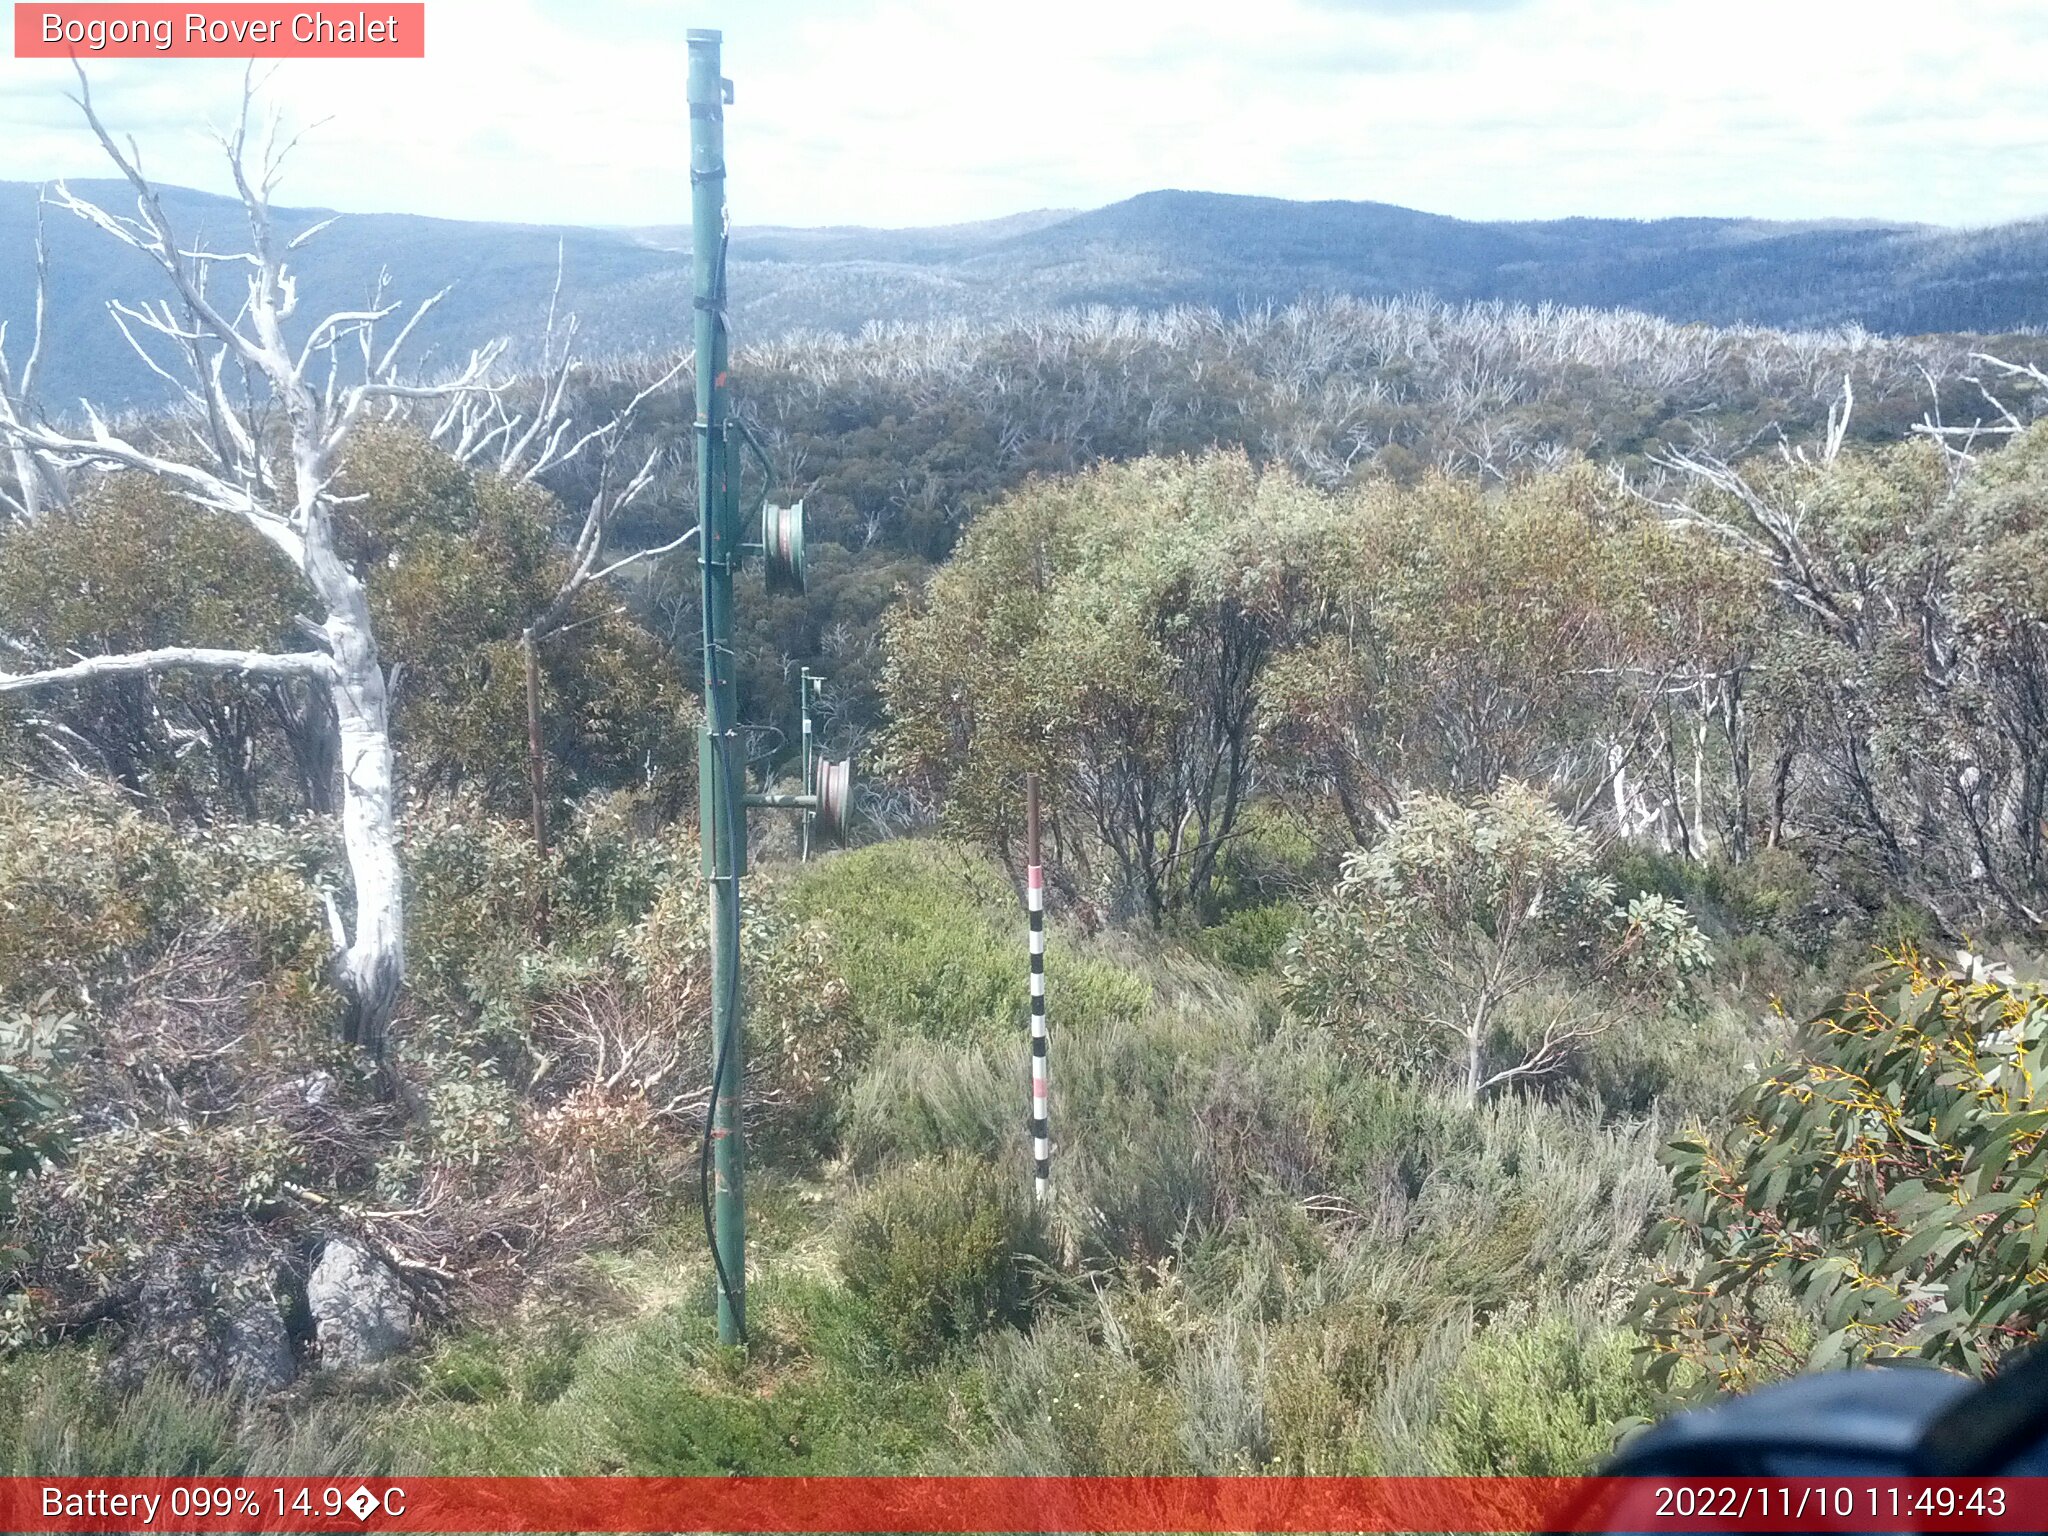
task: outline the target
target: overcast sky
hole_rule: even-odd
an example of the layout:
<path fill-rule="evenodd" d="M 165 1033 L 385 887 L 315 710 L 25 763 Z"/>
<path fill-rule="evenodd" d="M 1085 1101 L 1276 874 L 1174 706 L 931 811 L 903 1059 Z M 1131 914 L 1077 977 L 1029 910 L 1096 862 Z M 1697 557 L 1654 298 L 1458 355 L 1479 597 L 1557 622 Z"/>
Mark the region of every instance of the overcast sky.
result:
<path fill-rule="evenodd" d="M 2039 0 L 1975 0 L 1966 8 L 1867 0 L 1036 0 L 1026 5 L 973 0 L 429 0 L 426 60 L 291 62 L 272 88 L 298 124 L 327 119 L 296 157 L 279 201 L 458 217 L 597 224 L 673 223 L 687 217 L 684 28 L 719 26 L 738 97 L 727 118 L 735 222 L 906 225 L 978 219 L 1038 207 L 1092 207 L 1159 186 L 1389 202 L 1472 218 L 1619 215 L 1865 216 L 1974 225 L 2048 213 L 2048 5 Z M 223 190 L 203 129 L 232 110 L 240 65 L 175 59 L 105 62 L 91 70 L 109 120 L 139 138 L 149 168 L 165 179 Z M 64 96 L 68 65 L 0 59 L 0 180 L 101 173 L 95 150 Z"/>

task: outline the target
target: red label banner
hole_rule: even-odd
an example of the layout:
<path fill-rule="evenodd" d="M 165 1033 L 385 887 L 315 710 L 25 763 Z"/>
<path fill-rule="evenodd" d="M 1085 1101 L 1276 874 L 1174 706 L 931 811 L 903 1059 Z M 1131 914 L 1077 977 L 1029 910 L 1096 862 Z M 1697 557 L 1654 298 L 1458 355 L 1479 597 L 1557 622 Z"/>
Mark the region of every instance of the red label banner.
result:
<path fill-rule="evenodd" d="M 425 57 L 425 5 L 422 1 L 325 6 L 260 3 L 164 4 L 31 4 L 14 4 L 14 51 L 16 58 L 303 58 L 307 57 L 420 58 Z"/>
<path fill-rule="evenodd" d="M 2048 1479 L 1622 1479 L 1237 1477 L 970 1478 L 729 1477 L 725 1478 L 0 1479 L 0 1530 L 16 1532 L 665 1532 L 806 1533 L 1590 1531 L 1757 1532 L 2048 1531 Z"/>

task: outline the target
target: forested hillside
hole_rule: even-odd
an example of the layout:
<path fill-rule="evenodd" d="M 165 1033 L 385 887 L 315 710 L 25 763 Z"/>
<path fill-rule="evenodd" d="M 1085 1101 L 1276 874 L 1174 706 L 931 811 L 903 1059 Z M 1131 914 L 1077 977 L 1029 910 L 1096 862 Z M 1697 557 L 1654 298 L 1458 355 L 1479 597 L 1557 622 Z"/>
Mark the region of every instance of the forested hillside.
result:
<path fill-rule="evenodd" d="M 1872 222 L 1781 223 L 1731 218 L 1474 222 L 1372 202 L 1303 202 L 1185 191 L 1158 191 L 1019 231 L 998 224 L 979 239 L 923 240 L 914 232 L 736 232 L 733 251 L 747 277 L 738 286 L 756 324 L 857 326 L 864 317 L 890 319 L 1097 304 L 1114 306 L 1213 305 L 1227 310 L 1333 294 L 1380 297 L 1426 294 L 1448 301 L 1491 300 L 1634 308 L 1675 320 L 1799 327 L 1855 323 L 1893 333 L 2019 328 L 2040 323 L 2041 282 L 2048 245 L 2037 222 L 1971 232 Z M 874 307 L 860 308 L 861 284 L 875 292 Z"/>
<path fill-rule="evenodd" d="M 461 366 L 396 313 L 283 332 L 278 257 L 257 254 L 246 308 L 216 308 L 147 205 L 118 251 L 194 316 L 187 408 L 73 420 L 0 381 L 0 1473 L 1580 1473 L 1635 1421 L 1716 1390 L 1889 1357 L 1984 1373 L 2037 1337 L 2045 1292 L 2039 948 L 2048 901 L 2048 439 L 2038 338 L 1688 325 L 1630 310 L 1348 297 L 1245 308 L 1092 309 L 749 340 L 729 369 L 744 419 L 811 513 L 809 593 L 738 583 L 748 789 L 788 790 L 793 673 L 823 669 L 826 746 L 858 758 L 854 846 L 801 859 L 789 820 L 755 817 L 743 926 L 753 1221 L 748 1348 L 718 1346 L 703 1212 L 712 984 L 696 824 L 699 647 L 688 358 L 565 352 L 567 324 Z M 1053 1180 L 1032 1198 L 1020 842 L 1026 773 L 1045 791 Z M 1116 228 L 1078 215 L 898 249 L 935 267 Z M 1550 243 L 1568 266 L 1621 230 L 1464 230 L 1473 271 Z M 1323 210 L 1290 261 L 1343 245 L 1350 215 Z M 1426 259 L 1428 222 L 1382 239 L 1387 261 Z M 778 244 L 857 264 L 863 235 Z M 1685 236 L 1731 252 L 1777 236 L 1719 227 Z M 532 235 L 517 260 L 552 279 L 551 236 Z"/>
<path fill-rule="evenodd" d="M 1307 202 L 1160 190 L 1092 211 L 1041 211 L 973 224 L 908 230 L 735 228 L 730 253 L 734 316 L 744 335 L 760 338 L 812 331 L 851 335 L 874 323 L 1005 322 L 1091 305 L 1152 311 L 1193 304 L 1229 315 L 1337 295 L 1628 308 L 1680 322 L 1805 328 L 1855 325 L 1890 334 L 2010 331 L 2042 325 L 2048 236 L 2037 222 L 1970 231 L 1873 223 L 1790 224 L 1722 218 L 1481 223 L 1369 202 Z M 665 347 L 688 300 L 687 233 L 668 228 L 614 230 L 469 223 L 408 215 L 344 214 L 304 253 L 303 273 L 320 290 L 366 300 L 379 267 L 389 269 L 392 292 L 415 296 L 450 289 L 418 340 L 449 365 L 494 337 L 536 334 L 560 265 L 562 306 L 581 315 L 589 356 L 629 356 Z M 149 277 L 73 218 L 48 218 L 52 316 L 71 342 L 48 362 L 49 399 L 123 404 L 161 401 L 163 383 L 139 365 L 101 314 L 105 299 L 140 297 Z M 37 186 L 0 183 L 0 317 L 21 335 L 33 311 Z M 232 242 L 243 224 L 234 200 L 167 187 L 167 208 L 203 242 Z M 120 211 L 132 198 L 117 183 L 80 181 L 77 190 Z M 278 210 L 281 228 L 294 235 L 331 216 L 327 209 Z"/>
<path fill-rule="evenodd" d="M 1977 359 L 1981 348 L 2019 365 L 2045 356 L 2034 337 L 1884 339 L 1861 331 L 1801 332 L 1680 326 L 1628 312 L 1331 300 L 1230 319 L 1215 311 L 1074 313 L 1000 325 L 949 324 L 882 328 L 856 339 L 806 338 L 750 346 L 735 364 L 744 413 L 774 448 L 790 493 L 804 495 L 817 548 L 809 601 L 748 604 L 744 696 L 756 719 L 781 718 L 783 657 L 822 658 L 833 679 L 845 741 L 863 740 L 878 718 L 876 624 L 899 588 L 951 553 L 963 527 L 996 497 L 1038 475 L 1075 473 L 1096 462 L 1236 446 L 1323 489 L 1376 480 L 1413 488 L 1433 469 L 1488 486 L 1583 457 L 1648 489 L 1668 480 L 1674 450 L 1739 457 L 1821 437 L 1850 385 L 1849 441 L 1897 442 L 1923 423 L 2004 425 L 1976 379 L 2026 411 L 2037 386 Z M 688 579 L 650 586 L 638 600 L 650 624 L 674 637 L 695 633 Z M 655 541 L 692 516 L 687 486 L 646 502 L 633 536 Z M 617 405 L 652 371 L 643 365 L 590 385 L 593 408 Z M 649 433 L 677 430 L 682 407 L 642 412 Z M 572 505 L 591 487 L 570 465 L 561 484 Z"/>

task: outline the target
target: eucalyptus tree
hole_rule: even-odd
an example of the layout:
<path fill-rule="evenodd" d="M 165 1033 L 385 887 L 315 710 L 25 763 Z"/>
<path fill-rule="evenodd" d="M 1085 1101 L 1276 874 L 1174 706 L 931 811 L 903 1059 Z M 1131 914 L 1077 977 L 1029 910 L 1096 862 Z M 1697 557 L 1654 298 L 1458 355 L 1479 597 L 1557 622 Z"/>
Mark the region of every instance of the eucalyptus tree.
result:
<path fill-rule="evenodd" d="M 1281 471 L 1257 472 L 1243 454 L 1215 453 L 1196 460 L 1143 460 L 1058 481 L 1035 481 L 984 514 L 918 602 L 895 610 L 888 627 L 884 690 L 892 721 L 886 747 L 898 770 L 941 802 L 957 830 L 1002 845 L 1018 827 L 1022 773 L 1033 768 L 1052 786 L 1050 822 L 1062 870 L 1094 895 L 1156 921 L 1204 901 L 1255 778 L 1255 712 L 1266 667 L 1317 622 L 1319 551 L 1333 524 L 1333 503 Z"/>
<path fill-rule="evenodd" d="M 1320 577 L 1329 612 L 1317 632 L 1270 667 L 1257 725 L 1268 788 L 1285 794 L 1322 842 L 1359 847 L 1384 833 L 1410 794 L 1486 795 L 1510 778 L 1542 783 L 1580 820 L 1612 816 L 1616 833 L 1631 837 L 1689 829 L 1694 820 L 1665 769 L 1674 705 L 1724 675 L 1726 652 L 1747 621 L 1749 577 L 1717 546 L 1667 529 L 1588 465 L 1580 464 L 1489 491 L 1472 479 L 1432 475 L 1410 490 L 1381 484 L 1349 492 Z"/>
<path fill-rule="evenodd" d="M 2037 930 L 2048 917 L 2048 696 L 2048 586 L 2043 583 L 2044 488 L 2048 488 L 2048 427 L 2002 433 L 2007 445 L 1962 463 L 1927 438 L 1870 451 L 1846 443 L 1846 397 L 1834 430 L 1816 452 L 1785 451 L 1736 462 L 1694 451 L 1667 457 L 1678 477 L 1658 505 L 1674 523 L 1739 554 L 1756 568 L 1772 619 L 1754 660 L 1749 723 L 1772 761 L 1770 837 L 1797 838 L 1878 901 L 1898 894 L 1929 909 L 1958 936 L 1985 925 Z"/>
<path fill-rule="evenodd" d="M 460 371 L 429 381 L 400 371 L 402 351 L 440 295 L 411 308 L 388 339 L 381 327 L 402 312 L 378 284 L 371 302 L 300 323 L 298 282 L 289 257 L 325 225 L 288 235 L 278 228 L 270 202 L 290 147 L 274 118 L 258 140 L 251 135 L 251 92 L 222 148 L 248 224 L 248 244 L 238 252 L 211 251 L 180 238 L 131 141 L 124 149 L 98 116 L 81 70 L 78 104 L 102 148 L 136 196 L 134 215 L 117 214 L 58 184 L 51 201 L 149 260 L 167 295 L 147 304 L 109 303 L 109 314 L 145 365 L 176 392 L 179 409 L 172 430 L 147 433 L 120 430 L 87 403 L 81 428 L 48 417 L 17 391 L 0 391 L 0 439 L 58 475 L 127 470 L 159 480 L 195 507 L 253 530 L 296 572 L 312 611 L 296 616 L 303 649 L 254 650 L 178 645 L 99 655 L 0 677 L 0 695 L 99 679 L 181 672 L 301 682 L 321 691 L 332 710 L 338 751 L 339 816 L 353 894 L 350 911 L 327 899 L 336 978 L 348 999 L 347 1036 L 381 1056 L 404 973 L 404 935 L 388 681 L 373 626 L 365 574 L 346 559 L 338 537 L 335 476 L 350 436 L 366 421 L 491 388 L 498 344 L 474 352 Z M 223 293 L 218 274 L 240 275 L 239 290 Z"/>
<path fill-rule="evenodd" d="M 675 538 L 622 553 L 611 546 L 620 521 L 660 486 L 674 453 L 669 443 L 638 444 L 634 429 L 644 407 L 670 390 L 693 362 L 688 354 L 666 364 L 617 409 L 580 422 L 573 410 L 573 387 L 586 369 L 576 351 L 578 317 L 559 313 L 562 268 L 558 247 L 558 268 L 543 330 L 540 366 L 520 405 L 506 389 L 466 392 L 452 399 L 429 433 L 454 461 L 520 485 L 544 485 L 578 462 L 594 465 L 594 481 L 584 502 L 566 563 L 525 614 L 520 634 L 525 695 L 530 822 L 536 847 L 546 852 L 548 827 L 540 648 L 547 639 L 594 617 L 583 610 L 586 594 L 653 564 L 683 547 L 698 531 L 692 519 Z"/>
<path fill-rule="evenodd" d="M 1652 893 L 1625 899 L 1600 869 L 1594 839 L 1526 785 L 1509 781 L 1466 804 L 1440 795 L 1410 796 L 1380 839 L 1346 859 L 1342 877 L 1289 945 L 1285 970 L 1291 1001 L 1313 1019 L 1384 1061 L 1455 1079 L 1470 1102 L 1511 1084 L 1535 1082 L 1561 1069 L 1577 1049 L 1708 961 L 1706 942 L 1684 908 Z"/>

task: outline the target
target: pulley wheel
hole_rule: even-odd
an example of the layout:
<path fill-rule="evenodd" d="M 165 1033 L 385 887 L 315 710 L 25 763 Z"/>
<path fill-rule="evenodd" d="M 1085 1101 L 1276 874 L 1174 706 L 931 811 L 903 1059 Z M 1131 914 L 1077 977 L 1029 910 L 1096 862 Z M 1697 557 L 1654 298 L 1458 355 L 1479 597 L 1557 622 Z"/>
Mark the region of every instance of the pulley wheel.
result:
<path fill-rule="evenodd" d="M 814 829 L 819 838 L 833 846 L 844 846 L 847 842 L 851 821 L 851 761 L 843 760 L 820 760 L 816 766 L 816 791 L 818 807 L 815 813 Z"/>
<path fill-rule="evenodd" d="M 764 555 L 764 573 L 767 590 L 772 593 L 802 594 L 806 589 L 803 502 L 799 502 L 786 508 L 764 503 L 762 511 L 761 539 Z"/>

